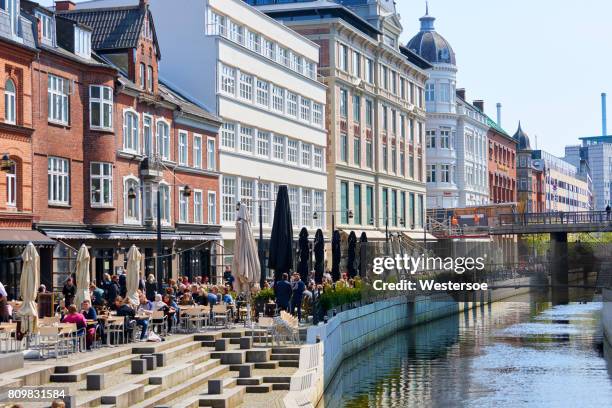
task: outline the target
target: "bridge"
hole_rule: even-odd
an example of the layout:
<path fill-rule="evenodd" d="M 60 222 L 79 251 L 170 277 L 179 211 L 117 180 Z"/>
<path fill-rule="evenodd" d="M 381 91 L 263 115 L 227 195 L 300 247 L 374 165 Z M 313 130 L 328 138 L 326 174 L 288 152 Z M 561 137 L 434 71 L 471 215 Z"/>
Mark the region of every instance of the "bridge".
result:
<path fill-rule="evenodd" d="M 605 211 L 583 211 L 579 212 L 557 212 L 502 214 L 498 216 L 498 223 L 488 227 L 488 235 L 529 234 L 556 233 L 577 233 L 600 232 L 612 232 L 612 215 L 608 215 Z"/>

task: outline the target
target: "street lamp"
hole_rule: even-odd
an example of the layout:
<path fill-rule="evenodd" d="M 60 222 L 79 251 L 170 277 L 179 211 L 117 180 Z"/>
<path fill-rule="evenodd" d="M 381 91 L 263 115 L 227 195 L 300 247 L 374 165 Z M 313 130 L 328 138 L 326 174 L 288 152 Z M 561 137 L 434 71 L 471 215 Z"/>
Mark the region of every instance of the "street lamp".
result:
<path fill-rule="evenodd" d="M 332 230 L 332 234 L 334 232 L 335 228 L 335 213 L 343 213 L 346 211 L 348 219 L 352 219 L 354 218 L 354 214 L 351 208 L 347 210 L 331 210 L 321 211 L 324 213 L 331 213 Z M 313 214 L 313 220 L 317 220 L 319 215 L 316 211 Z"/>
<path fill-rule="evenodd" d="M 5 153 L 0 161 L 0 171 L 4 172 L 8 172 L 11 171 L 13 164 L 8 154 L 9 153 Z"/>

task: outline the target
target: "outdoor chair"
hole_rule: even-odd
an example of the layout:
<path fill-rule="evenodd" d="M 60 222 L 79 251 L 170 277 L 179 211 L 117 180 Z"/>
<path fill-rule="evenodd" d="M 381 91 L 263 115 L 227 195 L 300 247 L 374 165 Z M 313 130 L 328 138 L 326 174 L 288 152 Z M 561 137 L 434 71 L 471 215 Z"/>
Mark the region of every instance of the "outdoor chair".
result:
<path fill-rule="evenodd" d="M 167 324 L 165 314 L 161 309 L 152 313 L 150 320 L 150 330 L 155 332 L 156 327 L 161 338 L 167 335 Z"/>
<path fill-rule="evenodd" d="M 265 343 L 267 347 L 269 342 L 269 341 L 274 338 L 274 327 L 275 329 L 274 319 L 270 317 L 266 317 L 260 316 L 257 325 L 257 329 L 259 329 L 253 337 L 255 338 L 257 336 L 259 340 L 259 345 L 263 344 L 262 340 L 262 336 L 265 336 Z"/>
<path fill-rule="evenodd" d="M 228 323 L 229 323 L 227 305 L 213 305 L 211 315 L 212 324 L 216 326 L 218 322 L 222 322 L 224 327 L 227 327 Z"/>
<path fill-rule="evenodd" d="M 187 315 L 187 326 L 188 330 L 200 331 L 204 327 L 207 320 L 207 313 L 199 307 L 195 307 L 193 308 L 187 309 L 186 313 Z"/>
<path fill-rule="evenodd" d="M 40 353 L 41 358 L 44 358 L 45 352 L 46 350 L 47 354 L 47 358 L 49 358 L 51 350 L 54 350 L 54 355 L 56 359 L 60 356 L 62 348 L 62 340 L 60 336 L 60 328 L 55 326 L 42 326 L 38 328 L 37 339 L 37 346 L 39 347 Z"/>
<path fill-rule="evenodd" d="M 16 351 L 20 348 L 21 342 L 17 340 L 17 323 L 0 323 L 0 352 L 6 353 Z"/>
<path fill-rule="evenodd" d="M 111 346 L 111 336 L 113 340 L 112 344 L 117 346 L 120 336 L 124 344 L 126 340 L 125 329 L 125 319 L 122 317 L 109 317 L 106 322 L 106 326 L 107 344 Z"/>

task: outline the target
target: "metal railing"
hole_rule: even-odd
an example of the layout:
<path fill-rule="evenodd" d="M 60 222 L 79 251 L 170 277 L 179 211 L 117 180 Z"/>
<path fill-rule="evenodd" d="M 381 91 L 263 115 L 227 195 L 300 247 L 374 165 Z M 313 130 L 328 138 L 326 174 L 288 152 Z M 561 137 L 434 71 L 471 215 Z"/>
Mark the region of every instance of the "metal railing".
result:
<path fill-rule="evenodd" d="M 606 211 L 583 211 L 579 212 L 556 212 L 534 213 L 499 214 L 499 224 L 503 226 L 506 225 L 542 225 L 565 224 L 597 224 L 609 222 L 612 218 Z"/>

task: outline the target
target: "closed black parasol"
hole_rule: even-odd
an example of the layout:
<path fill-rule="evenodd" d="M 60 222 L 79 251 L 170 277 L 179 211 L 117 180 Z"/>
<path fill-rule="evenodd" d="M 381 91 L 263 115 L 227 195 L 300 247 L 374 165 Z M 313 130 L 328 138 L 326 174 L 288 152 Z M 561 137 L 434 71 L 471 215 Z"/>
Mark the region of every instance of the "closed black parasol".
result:
<path fill-rule="evenodd" d="M 357 272 L 355 268 L 356 252 L 356 248 L 357 238 L 355 232 L 351 231 L 348 238 L 348 253 L 347 266 L 348 274 L 350 278 L 354 278 Z"/>
<path fill-rule="evenodd" d="M 332 239 L 332 278 L 334 282 L 338 281 L 340 278 L 340 263 L 341 257 L 340 236 L 340 232 L 337 230 L 333 232 Z"/>
<path fill-rule="evenodd" d="M 359 266 L 359 274 L 361 278 L 365 277 L 365 273 L 366 273 L 365 269 L 367 264 L 367 243 L 368 241 L 367 236 L 365 232 L 362 232 L 360 238 L 359 253 L 360 251 Z"/>
<path fill-rule="evenodd" d="M 308 237 L 309 235 L 307 230 L 304 226 L 300 231 L 299 238 L 299 261 L 297 270 L 300 276 L 300 278 L 306 285 L 308 282 L 308 274 L 309 254 L 310 256 Z"/>
<path fill-rule="evenodd" d="M 321 229 L 318 229 L 315 234 L 314 243 L 314 250 L 315 264 L 314 268 L 315 272 L 315 280 L 316 284 L 321 284 L 323 280 L 324 268 L 324 245 L 325 245 L 323 233 Z"/>
<path fill-rule="evenodd" d="M 279 188 L 277 197 L 272 230 L 270 241 L 270 250 L 268 264 L 269 268 L 274 269 L 275 282 L 281 278 L 283 273 L 289 273 L 293 262 L 292 254 L 293 248 L 293 237 L 292 220 L 288 192 L 287 186 L 281 185 Z"/>

